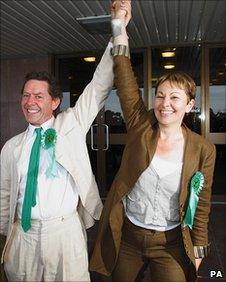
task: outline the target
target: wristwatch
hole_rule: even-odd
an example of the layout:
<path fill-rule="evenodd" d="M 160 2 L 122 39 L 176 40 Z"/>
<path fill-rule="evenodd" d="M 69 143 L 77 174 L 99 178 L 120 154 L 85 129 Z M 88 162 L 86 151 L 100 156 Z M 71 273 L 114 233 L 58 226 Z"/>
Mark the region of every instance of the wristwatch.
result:
<path fill-rule="evenodd" d="M 120 55 L 125 56 L 129 58 L 130 58 L 130 55 L 129 46 L 123 45 L 118 45 L 114 46 L 111 50 L 111 54 L 112 56 L 116 56 Z"/>

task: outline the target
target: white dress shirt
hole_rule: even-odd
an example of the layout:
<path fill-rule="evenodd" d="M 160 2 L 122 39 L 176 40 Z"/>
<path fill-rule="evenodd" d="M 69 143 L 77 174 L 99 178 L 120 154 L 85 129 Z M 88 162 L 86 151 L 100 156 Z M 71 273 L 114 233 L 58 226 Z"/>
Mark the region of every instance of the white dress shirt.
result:
<path fill-rule="evenodd" d="M 32 208 L 31 217 L 33 219 L 45 220 L 54 218 L 72 213 L 76 210 L 78 203 L 78 193 L 77 188 L 71 176 L 65 168 L 58 163 L 56 163 L 57 172 L 57 176 L 53 177 L 47 178 L 46 171 L 49 165 L 48 161 L 47 152 L 42 146 L 40 152 L 40 158 L 38 179 L 36 199 L 36 206 Z M 24 197 L 27 178 L 27 174 L 29 162 L 29 158 L 32 146 L 36 136 L 35 131 L 35 126 L 29 124 L 27 129 L 24 149 L 22 163 L 19 170 L 19 180 L 20 178 L 19 187 L 19 194 L 17 204 L 17 217 L 21 219 L 23 202 Z M 47 129 L 52 127 L 54 120 L 54 116 L 49 120 L 41 125 L 42 129 L 42 135 Z"/>

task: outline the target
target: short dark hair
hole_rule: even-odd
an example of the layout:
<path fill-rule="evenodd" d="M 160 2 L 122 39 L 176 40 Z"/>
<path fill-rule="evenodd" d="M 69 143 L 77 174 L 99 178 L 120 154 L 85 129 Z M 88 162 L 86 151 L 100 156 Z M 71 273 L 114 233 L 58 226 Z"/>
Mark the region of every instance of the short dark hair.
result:
<path fill-rule="evenodd" d="M 193 79 L 187 74 L 183 72 L 179 71 L 175 72 L 172 72 L 164 75 L 159 78 L 156 85 L 155 94 L 156 96 L 157 91 L 159 86 L 166 81 L 169 81 L 171 85 L 175 85 L 176 84 L 179 88 L 184 89 L 185 92 L 189 99 L 189 100 L 194 99 L 195 99 L 196 93 L 196 85 Z"/>
<path fill-rule="evenodd" d="M 23 93 L 25 85 L 29 80 L 33 80 L 46 81 L 48 84 L 48 91 L 52 99 L 59 98 L 61 102 L 62 98 L 62 93 L 58 82 L 53 75 L 52 75 L 46 71 L 34 71 L 26 74 L 24 82 L 22 88 L 21 93 Z"/>

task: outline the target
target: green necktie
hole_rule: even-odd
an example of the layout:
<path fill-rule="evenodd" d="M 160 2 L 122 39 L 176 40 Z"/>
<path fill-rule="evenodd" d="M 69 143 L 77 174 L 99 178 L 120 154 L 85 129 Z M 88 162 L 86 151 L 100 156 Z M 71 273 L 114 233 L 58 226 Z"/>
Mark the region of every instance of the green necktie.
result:
<path fill-rule="evenodd" d="M 40 151 L 41 143 L 41 128 L 36 128 L 35 131 L 37 135 L 32 147 L 30 155 L 28 171 L 27 175 L 27 179 L 24 198 L 22 210 L 22 215 L 21 224 L 24 231 L 26 232 L 30 229 L 31 225 L 31 210 L 36 204 L 36 199 L 37 181 L 39 166 Z"/>

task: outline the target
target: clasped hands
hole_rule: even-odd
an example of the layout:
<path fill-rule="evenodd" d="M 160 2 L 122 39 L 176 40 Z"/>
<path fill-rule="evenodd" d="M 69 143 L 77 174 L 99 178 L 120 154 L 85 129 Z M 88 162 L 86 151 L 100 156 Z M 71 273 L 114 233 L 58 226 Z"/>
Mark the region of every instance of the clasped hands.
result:
<path fill-rule="evenodd" d="M 112 20 L 113 19 L 119 19 L 123 21 L 126 27 L 129 22 L 131 18 L 131 0 L 116 0 L 112 2 L 111 11 Z"/>

